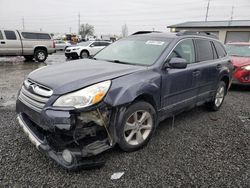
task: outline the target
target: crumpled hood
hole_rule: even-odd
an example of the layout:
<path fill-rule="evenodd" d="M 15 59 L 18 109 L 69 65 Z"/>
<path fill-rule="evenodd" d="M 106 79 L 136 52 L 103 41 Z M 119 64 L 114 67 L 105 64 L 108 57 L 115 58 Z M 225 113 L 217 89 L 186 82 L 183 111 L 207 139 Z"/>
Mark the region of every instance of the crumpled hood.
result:
<path fill-rule="evenodd" d="M 28 78 L 40 84 L 48 87 L 52 89 L 54 95 L 59 95 L 74 91 L 82 88 L 102 81 L 109 80 L 125 75 L 133 73 L 138 71 L 148 69 L 142 66 L 129 65 L 114 63 L 103 61 L 87 59 L 83 60 L 77 60 L 55 65 L 47 66 L 38 70 L 33 71 L 29 74 Z"/>
<path fill-rule="evenodd" d="M 231 57 L 232 62 L 235 67 L 241 67 L 246 65 L 250 65 L 250 57 Z"/>

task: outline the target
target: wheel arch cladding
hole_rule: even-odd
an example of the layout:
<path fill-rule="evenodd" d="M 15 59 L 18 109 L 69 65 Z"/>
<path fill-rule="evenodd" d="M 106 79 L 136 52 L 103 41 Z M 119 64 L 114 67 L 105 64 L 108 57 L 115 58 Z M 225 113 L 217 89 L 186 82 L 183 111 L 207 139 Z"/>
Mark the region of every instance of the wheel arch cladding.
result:
<path fill-rule="evenodd" d="M 229 77 L 225 75 L 223 76 L 222 76 L 220 80 L 225 82 L 226 86 L 226 89 L 228 89 L 229 85 Z"/>
<path fill-rule="evenodd" d="M 224 81 L 226 85 L 227 89 L 229 89 L 230 79 L 232 78 L 232 74 L 228 68 L 227 67 L 223 68 L 220 72 L 219 82 L 220 81 Z"/>
<path fill-rule="evenodd" d="M 145 101 L 150 103 L 153 107 L 154 105 L 156 112 L 160 107 L 160 93 L 161 81 L 161 77 L 159 73 L 153 72 L 152 70 L 150 71 L 143 71 L 139 73 L 136 73 L 120 77 L 113 80 L 112 79 L 112 84 L 110 89 L 107 95 L 104 100 L 105 102 L 114 107 L 119 106 L 133 102 L 133 101 L 141 99 Z"/>
<path fill-rule="evenodd" d="M 36 50 L 43 50 L 47 53 L 48 53 L 47 48 L 43 46 L 37 46 L 36 48 L 35 46 L 34 52 L 36 52 Z"/>

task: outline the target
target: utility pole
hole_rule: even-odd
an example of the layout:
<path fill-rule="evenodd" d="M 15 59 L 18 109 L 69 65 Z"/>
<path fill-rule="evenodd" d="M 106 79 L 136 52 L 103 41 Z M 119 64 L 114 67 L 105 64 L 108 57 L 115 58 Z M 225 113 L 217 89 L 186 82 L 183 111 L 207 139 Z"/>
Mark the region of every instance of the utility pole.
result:
<path fill-rule="evenodd" d="M 25 29 L 24 18 L 23 16 L 22 18 L 22 23 L 23 31 Z"/>
<path fill-rule="evenodd" d="M 206 12 L 205 22 L 207 22 L 208 15 L 210 6 L 210 0 L 208 0 L 208 2 Z"/>
<path fill-rule="evenodd" d="M 232 6 L 231 15 L 230 21 L 234 20 L 233 19 L 234 7 L 235 6 Z"/>
<path fill-rule="evenodd" d="M 69 27 L 69 33 L 71 33 L 71 27 Z"/>
<path fill-rule="evenodd" d="M 78 34 L 80 34 L 80 11 L 78 14 Z"/>

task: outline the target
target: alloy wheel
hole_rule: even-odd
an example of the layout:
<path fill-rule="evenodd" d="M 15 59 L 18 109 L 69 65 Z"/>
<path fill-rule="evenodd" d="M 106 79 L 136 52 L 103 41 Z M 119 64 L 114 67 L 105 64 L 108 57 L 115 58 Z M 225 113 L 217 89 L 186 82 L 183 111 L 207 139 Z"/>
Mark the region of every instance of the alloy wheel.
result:
<path fill-rule="evenodd" d="M 216 107 L 218 107 L 222 104 L 225 94 L 225 90 L 224 86 L 220 86 L 217 90 L 217 91 L 215 99 L 215 103 Z"/>
<path fill-rule="evenodd" d="M 124 127 L 124 134 L 125 140 L 128 144 L 133 145 L 137 145 L 141 144 L 147 139 L 151 132 L 153 127 L 153 120 L 152 116 L 148 111 L 142 110 L 141 111 L 137 111 L 132 114 L 127 120 Z"/>
<path fill-rule="evenodd" d="M 43 52 L 39 52 L 37 56 L 39 60 L 41 60 L 45 59 L 45 54 Z"/>

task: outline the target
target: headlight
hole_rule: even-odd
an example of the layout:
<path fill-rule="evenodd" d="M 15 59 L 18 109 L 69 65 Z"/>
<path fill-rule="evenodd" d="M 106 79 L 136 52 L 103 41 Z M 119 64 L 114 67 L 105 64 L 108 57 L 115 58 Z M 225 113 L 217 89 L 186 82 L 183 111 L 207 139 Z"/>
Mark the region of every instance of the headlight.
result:
<path fill-rule="evenodd" d="M 101 82 L 85 88 L 75 92 L 64 95 L 58 98 L 53 105 L 53 106 L 58 107 L 70 107 L 81 108 L 93 105 L 101 101 L 104 97 L 110 88 L 111 82 L 110 80 L 102 82 Z"/>
<path fill-rule="evenodd" d="M 241 67 L 241 69 L 246 70 L 250 70 L 250 65 L 245 66 Z"/>

